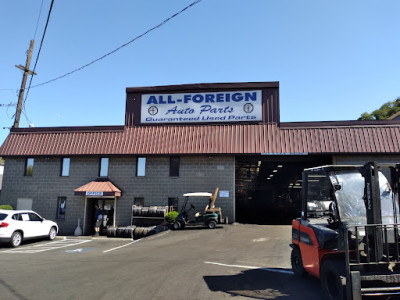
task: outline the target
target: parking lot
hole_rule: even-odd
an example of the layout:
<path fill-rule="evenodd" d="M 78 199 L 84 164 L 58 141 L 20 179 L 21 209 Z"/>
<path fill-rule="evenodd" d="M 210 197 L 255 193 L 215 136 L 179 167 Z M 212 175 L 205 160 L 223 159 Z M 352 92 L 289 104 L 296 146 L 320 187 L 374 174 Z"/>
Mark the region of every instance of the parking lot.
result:
<path fill-rule="evenodd" d="M 290 267 L 290 250 L 291 226 L 267 226 L 238 224 L 219 227 L 213 230 L 199 228 L 180 231 L 167 231 L 140 240 L 81 237 L 58 237 L 54 242 L 44 241 L 26 243 L 17 249 L 1 246 L 0 251 L 1 274 L 0 279 L 0 293 L 3 299 L 97 299 L 119 298 L 124 299 L 219 299 L 235 297 L 235 299 L 320 299 L 319 282 L 312 278 L 298 279 L 292 273 Z"/>

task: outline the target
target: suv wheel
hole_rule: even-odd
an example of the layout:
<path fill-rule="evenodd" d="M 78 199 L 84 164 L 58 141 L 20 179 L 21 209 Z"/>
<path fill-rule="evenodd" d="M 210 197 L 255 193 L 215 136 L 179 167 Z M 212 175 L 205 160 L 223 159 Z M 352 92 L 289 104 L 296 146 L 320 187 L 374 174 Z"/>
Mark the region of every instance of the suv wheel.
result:
<path fill-rule="evenodd" d="M 52 227 L 49 232 L 49 240 L 54 240 L 57 235 L 57 231 L 55 227 Z"/>
<path fill-rule="evenodd" d="M 21 232 L 17 231 L 13 233 L 11 237 L 10 243 L 12 247 L 17 247 L 21 245 L 22 241 L 22 236 Z"/>

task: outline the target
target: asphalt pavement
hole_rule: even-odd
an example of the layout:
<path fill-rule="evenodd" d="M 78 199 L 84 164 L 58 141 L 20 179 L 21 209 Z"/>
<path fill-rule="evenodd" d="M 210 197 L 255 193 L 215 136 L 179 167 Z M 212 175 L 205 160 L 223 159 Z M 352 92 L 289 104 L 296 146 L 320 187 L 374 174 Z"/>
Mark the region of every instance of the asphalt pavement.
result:
<path fill-rule="evenodd" d="M 220 226 L 215 229 L 192 228 L 179 231 L 166 231 L 140 240 L 84 237 L 60 237 L 54 241 L 42 241 L 25 243 L 19 248 L 0 247 L 0 299 L 170 299 L 224 299 L 228 298 L 243 299 L 321 299 L 319 281 L 310 277 L 298 278 L 293 275 L 290 268 L 290 252 L 291 226 L 237 225 Z"/>

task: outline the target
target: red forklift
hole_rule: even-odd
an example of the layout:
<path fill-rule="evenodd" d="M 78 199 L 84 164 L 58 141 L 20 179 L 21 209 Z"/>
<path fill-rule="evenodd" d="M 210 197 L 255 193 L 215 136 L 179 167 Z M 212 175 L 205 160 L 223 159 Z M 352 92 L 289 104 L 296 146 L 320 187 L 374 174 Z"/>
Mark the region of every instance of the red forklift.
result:
<path fill-rule="evenodd" d="M 379 165 L 375 163 L 368 163 L 363 166 L 325 166 L 303 170 L 302 180 L 302 206 L 301 217 L 292 221 L 291 263 L 294 274 L 298 276 L 310 275 L 320 279 L 323 297 L 327 299 L 351 299 L 356 300 L 368 297 L 377 297 L 387 299 L 400 299 L 400 269 L 399 204 L 398 198 L 399 190 L 400 164 L 394 165 Z M 382 172 L 390 173 L 391 185 Z"/>

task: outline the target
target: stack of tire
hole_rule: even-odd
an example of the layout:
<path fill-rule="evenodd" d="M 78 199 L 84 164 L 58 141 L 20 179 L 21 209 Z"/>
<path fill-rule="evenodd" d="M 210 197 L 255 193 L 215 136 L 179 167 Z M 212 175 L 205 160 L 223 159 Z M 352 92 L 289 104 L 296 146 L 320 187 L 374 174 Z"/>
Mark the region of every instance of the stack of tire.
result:
<path fill-rule="evenodd" d="M 145 207 L 137 206 L 133 206 L 132 209 L 132 213 L 133 217 L 139 217 L 137 216 L 144 217 L 159 217 L 161 218 L 165 217 L 166 213 L 168 213 L 168 206 L 155 206 Z"/>
<path fill-rule="evenodd" d="M 152 235 L 152 234 L 156 233 L 154 225 L 153 227 L 137 227 L 133 225 L 132 226 L 114 227 L 109 227 L 107 231 L 107 236 L 110 237 L 116 237 L 129 238 L 138 239 Z"/>

